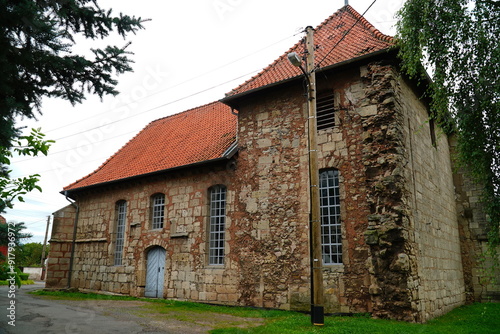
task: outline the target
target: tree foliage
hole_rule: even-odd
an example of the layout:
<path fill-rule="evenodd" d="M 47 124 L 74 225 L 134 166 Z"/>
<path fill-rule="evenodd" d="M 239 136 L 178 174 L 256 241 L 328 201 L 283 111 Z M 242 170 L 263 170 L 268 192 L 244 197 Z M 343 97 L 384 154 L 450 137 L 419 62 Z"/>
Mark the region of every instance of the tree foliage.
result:
<path fill-rule="evenodd" d="M 34 118 L 41 110 L 41 105 L 43 97 L 67 99 L 71 104 L 81 103 L 85 98 L 86 93 L 95 94 L 102 98 L 106 94 L 117 95 L 115 88 L 117 82 L 114 76 L 131 70 L 130 52 L 126 51 L 127 43 L 121 47 L 113 46 L 91 49 L 91 56 L 72 53 L 78 38 L 94 40 L 107 38 L 113 31 L 124 38 L 130 33 L 135 33 L 142 28 L 143 19 L 121 14 L 114 16 L 111 9 L 107 10 L 100 8 L 96 0 L 0 0 L 0 203 L 0 213 L 7 207 L 11 208 L 13 199 L 23 200 L 21 196 L 34 189 L 41 190 L 37 184 L 40 175 L 32 175 L 24 178 L 10 179 L 10 159 L 13 151 L 21 155 L 35 156 L 41 153 L 46 155 L 51 142 L 44 140 L 40 130 L 33 130 L 30 135 L 22 136 L 21 131 L 15 124 L 17 117 Z"/>
<path fill-rule="evenodd" d="M 432 74 L 432 83 L 429 91 L 432 98 L 432 109 L 434 116 L 441 124 L 446 131 L 455 133 L 458 141 L 458 159 L 467 169 L 478 184 L 484 185 L 483 200 L 489 222 L 488 236 L 491 250 L 500 244 L 499 230 L 500 214 L 500 44 L 498 39 L 500 35 L 500 0 L 478 0 L 474 1 L 462 0 L 407 0 L 398 14 L 399 21 L 397 26 L 400 51 L 404 68 L 410 76 L 416 77 L 421 75 L 422 63 Z"/>
<path fill-rule="evenodd" d="M 16 248 L 15 252 L 16 260 L 16 265 L 23 267 L 41 267 L 41 261 L 43 250 L 43 246 L 41 243 L 31 242 L 30 243 L 26 243 Z M 45 254 L 48 254 L 49 250 L 48 244 Z"/>
<path fill-rule="evenodd" d="M 42 191 L 40 187 L 37 185 L 40 175 L 36 174 L 24 177 L 11 178 L 10 160 L 14 152 L 21 156 L 36 156 L 40 154 L 47 155 L 49 148 L 53 141 L 44 139 L 45 135 L 40 132 L 40 129 L 32 129 L 31 133 L 26 136 L 22 136 L 15 139 L 15 145 L 10 150 L 4 147 L 0 146 L 0 212 L 2 212 L 7 208 L 12 208 L 14 199 L 24 203 L 24 195 L 34 190 Z"/>
<path fill-rule="evenodd" d="M 35 117 L 35 113 L 40 110 L 43 97 L 64 98 L 73 104 L 83 102 L 86 93 L 96 94 L 101 97 L 106 94 L 117 95 L 115 88 L 117 82 L 114 78 L 115 74 L 131 71 L 129 53 L 125 49 L 126 45 L 122 47 L 108 46 L 102 49 L 91 49 L 92 53 L 91 57 L 71 53 L 78 37 L 94 40 L 108 37 L 112 31 L 124 37 L 142 28 L 142 19 L 125 15 L 114 16 L 111 10 L 106 10 L 99 7 L 96 0 L 0 0 L 0 146 L 8 148 L 12 138 L 19 134 L 15 126 L 15 116 Z"/>
<path fill-rule="evenodd" d="M 28 239 L 32 237 L 32 234 L 24 232 L 26 226 L 24 222 L 16 223 L 10 222 L 7 224 L 0 224 L 0 245 L 8 245 L 11 240 L 11 235 L 14 239 L 13 243 L 17 246 L 23 245 L 23 239 Z"/>

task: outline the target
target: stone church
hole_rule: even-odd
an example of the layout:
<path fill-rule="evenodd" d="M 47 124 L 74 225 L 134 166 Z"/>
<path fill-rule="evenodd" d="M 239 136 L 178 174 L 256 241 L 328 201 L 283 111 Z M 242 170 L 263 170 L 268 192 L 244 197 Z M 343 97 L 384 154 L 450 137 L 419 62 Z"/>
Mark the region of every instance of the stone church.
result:
<path fill-rule="evenodd" d="M 54 213 L 46 288 L 77 288 L 81 290 L 232 305 L 239 305 L 292 310 L 309 310 L 310 296 L 309 214 L 308 113 L 302 72 L 287 61 L 288 52 L 304 55 L 304 42 L 300 41 L 257 75 L 234 89 L 221 100 L 153 121 L 92 173 L 65 187 L 62 193 L 73 203 Z M 315 28 L 318 162 L 325 312 L 370 312 L 376 317 L 422 322 L 442 314 L 466 302 L 499 297 L 500 287 L 480 277 L 479 255 L 485 244 L 485 217 L 478 202 L 479 188 L 453 165 L 454 142 L 430 118 L 428 102 L 422 98 L 423 88 L 401 74 L 393 37 L 384 35 L 347 4 Z"/>

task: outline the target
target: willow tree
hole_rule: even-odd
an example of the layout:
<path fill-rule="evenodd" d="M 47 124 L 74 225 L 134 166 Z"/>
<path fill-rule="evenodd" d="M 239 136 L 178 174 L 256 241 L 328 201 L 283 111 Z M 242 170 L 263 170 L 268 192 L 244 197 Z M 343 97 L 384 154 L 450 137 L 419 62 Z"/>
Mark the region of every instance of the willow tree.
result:
<path fill-rule="evenodd" d="M 500 244 L 499 230 L 500 214 L 500 14 L 500 0 L 478 0 L 474 1 L 460 0 L 407 0 L 398 14 L 397 34 L 403 66 L 409 75 L 415 77 L 422 75 L 422 66 L 426 67 L 432 78 L 429 93 L 432 98 L 432 107 L 433 115 L 446 131 L 455 133 L 458 143 L 458 160 L 467 169 L 478 184 L 484 185 L 483 200 L 488 220 L 488 238 L 491 252 Z"/>

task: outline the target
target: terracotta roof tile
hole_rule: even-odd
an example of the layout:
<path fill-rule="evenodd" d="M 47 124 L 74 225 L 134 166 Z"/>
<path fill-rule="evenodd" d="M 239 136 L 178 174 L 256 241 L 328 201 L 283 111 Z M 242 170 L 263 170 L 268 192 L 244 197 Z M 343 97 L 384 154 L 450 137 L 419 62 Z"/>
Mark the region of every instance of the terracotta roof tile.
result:
<path fill-rule="evenodd" d="M 154 121 L 149 124 L 117 152 L 107 160 L 95 171 L 87 176 L 64 188 L 64 190 L 74 190 L 80 188 L 169 169 L 222 157 L 225 151 L 235 142 L 237 121 L 236 117 L 229 107 L 219 102 L 214 102 L 209 104 Z"/>
<path fill-rule="evenodd" d="M 392 47 L 394 44 L 393 38 L 383 34 L 378 30 L 348 4 L 328 18 L 315 29 L 314 38 L 314 43 L 318 48 L 315 53 L 316 65 L 323 68 L 365 55 Z M 302 40 L 291 48 L 284 54 L 264 69 L 261 72 L 227 94 L 227 98 L 259 88 L 295 77 L 303 75 L 301 70 L 288 62 L 287 54 L 291 52 L 295 52 L 300 55 L 304 53 L 304 45 Z"/>
<path fill-rule="evenodd" d="M 91 174 L 64 188 L 64 190 L 72 190 L 183 166 L 214 159 L 220 158 L 235 141 L 236 135 L 237 119 L 228 106 L 220 102 L 215 102 L 152 122 Z M 315 29 L 315 43 L 318 47 L 315 54 L 316 64 L 323 68 L 375 52 L 390 48 L 393 44 L 393 38 L 383 34 L 375 28 L 351 7 L 347 5 L 332 15 Z M 263 87 L 302 75 L 301 70 L 288 63 L 287 56 L 289 52 L 303 53 L 304 46 L 301 40 L 284 54 L 258 74 L 227 94 L 226 99 Z"/>

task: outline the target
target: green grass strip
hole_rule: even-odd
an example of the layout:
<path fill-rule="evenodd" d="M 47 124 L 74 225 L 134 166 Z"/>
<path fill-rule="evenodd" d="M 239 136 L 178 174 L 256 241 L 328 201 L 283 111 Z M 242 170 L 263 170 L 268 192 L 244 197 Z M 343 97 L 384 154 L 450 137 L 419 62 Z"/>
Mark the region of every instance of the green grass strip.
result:
<path fill-rule="evenodd" d="M 180 312 L 184 311 L 204 313 L 222 313 L 244 318 L 260 318 L 265 320 L 265 324 L 259 327 L 245 328 L 223 328 L 212 330 L 210 334 L 314 334 L 321 333 L 350 334 L 451 334 L 495 334 L 500 333 L 500 303 L 478 303 L 460 307 L 425 324 L 417 324 L 388 320 L 372 319 L 366 315 L 347 317 L 325 316 L 325 326 L 317 327 L 311 325 L 309 315 L 296 312 L 260 309 L 245 307 L 231 307 L 189 302 L 158 299 L 139 298 L 127 296 L 108 295 L 89 293 L 38 290 L 31 293 L 40 296 L 46 296 L 52 299 L 77 300 L 93 299 L 104 300 L 132 300 L 145 301 L 157 304 L 154 308 L 156 312 L 167 314 L 171 311 Z"/>

